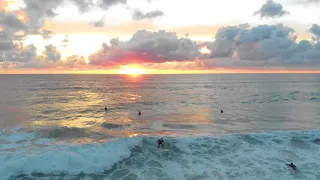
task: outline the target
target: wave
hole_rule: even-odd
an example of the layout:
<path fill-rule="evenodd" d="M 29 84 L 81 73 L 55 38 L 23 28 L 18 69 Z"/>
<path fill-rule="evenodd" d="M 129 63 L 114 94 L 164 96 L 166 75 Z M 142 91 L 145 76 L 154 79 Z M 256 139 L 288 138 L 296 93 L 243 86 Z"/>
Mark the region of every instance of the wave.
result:
<path fill-rule="evenodd" d="M 320 178 L 318 171 L 320 167 L 319 159 L 320 155 L 320 130 L 310 130 L 308 131 L 282 131 L 266 133 L 234 134 L 217 137 L 209 136 L 169 136 L 164 138 L 167 151 L 161 151 L 157 149 L 156 144 L 157 136 L 140 136 L 140 137 L 115 139 L 105 143 L 78 144 L 54 143 L 46 139 L 37 138 L 33 133 L 0 134 L 2 140 L 0 151 L 2 152 L 0 168 L 0 179 L 11 179 L 30 176 L 35 179 L 42 177 L 62 177 L 71 176 L 72 178 L 81 177 L 96 179 L 184 179 L 192 180 L 201 179 L 235 179 L 239 180 L 268 179 L 306 179 L 311 180 Z M 294 162 L 300 171 L 299 175 L 295 173 L 284 164 Z"/>

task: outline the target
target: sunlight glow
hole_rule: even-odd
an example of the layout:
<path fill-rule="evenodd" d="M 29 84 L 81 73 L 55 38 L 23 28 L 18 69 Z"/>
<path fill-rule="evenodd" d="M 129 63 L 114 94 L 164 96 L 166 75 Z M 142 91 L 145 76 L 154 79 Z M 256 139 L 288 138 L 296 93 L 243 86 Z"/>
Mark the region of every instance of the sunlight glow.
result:
<path fill-rule="evenodd" d="M 146 74 L 147 70 L 146 69 L 141 67 L 137 65 L 125 65 L 127 66 L 122 66 L 122 70 L 121 68 L 118 72 L 120 74 L 126 74 L 135 75 Z"/>
<path fill-rule="evenodd" d="M 5 4 L 4 3 L 4 8 L 3 8 L 6 13 L 8 13 L 12 12 L 15 8 L 15 1 L 13 0 L 9 0 L 4 2 Z"/>
<path fill-rule="evenodd" d="M 206 47 L 208 46 L 205 46 L 200 49 L 201 54 L 209 54 L 212 52 Z"/>
<path fill-rule="evenodd" d="M 28 21 L 28 19 L 25 11 L 20 10 L 18 11 L 17 12 L 17 18 L 21 21 L 25 23 L 29 22 Z"/>

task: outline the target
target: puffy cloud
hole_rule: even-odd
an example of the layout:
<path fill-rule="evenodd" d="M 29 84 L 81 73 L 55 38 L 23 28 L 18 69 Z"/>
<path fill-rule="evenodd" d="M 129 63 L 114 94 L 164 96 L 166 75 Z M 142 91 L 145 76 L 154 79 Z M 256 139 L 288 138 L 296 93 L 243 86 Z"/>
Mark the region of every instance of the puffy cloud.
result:
<path fill-rule="evenodd" d="M 23 44 L 14 44 L 14 50 L 10 51 L 6 51 L 6 53 L 2 53 L 2 56 L 0 57 L 0 61 L 5 62 L 3 61 L 20 62 L 27 62 L 33 60 L 36 56 L 36 47 L 33 45 L 29 45 L 25 47 L 24 48 Z"/>
<path fill-rule="evenodd" d="M 262 6 L 258 11 L 254 12 L 254 16 L 255 15 L 261 14 L 260 15 L 261 18 L 265 17 L 269 17 L 273 18 L 277 17 L 281 17 L 287 14 L 289 14 L 290 13 L 286 11 L 281 4 L 277 3 L 272 0 L 266 0 L 268 1 L 264 4 Z"/>
<path fill-rule="evenodd" d="M 86 63 L 86 58 L 82 56 L 78 55 L 71 55 L 73 56 L 69 56 L 64 59 L 66 60 L 60 61 L 60 65 L 63 66 L 69 67 L 76 68 L 80 66 L 84 66 L 88 63 Z"/>
<path fill-rule="evenodd" d="M 47 45 L 41 55 L 36 54 L 37 50 L 35 46 L 31 45 L 25 46 L 21 43 L 24 37 L 30 34 L 37 34 L 42 35 L 45 39 L 50 37 L 53 32 L 43 29 L 44 21 L 46 17 L 52 17 L 56 16 L 56 9 L 64 3 L 64 0 L 49 0 L 45 1 L 29 0 L 25 0 L 27 6 L 20 11 L 5 12 L 0 9 L 0 22 L 2 27 L 0 29 L 0 59 L 3 68 L 15 67 L 20 68 L 33 68 L 64 66 L 70 67 L 95 66 L 110 66 L 122 64 L 140 63 L 155 64 L 180 61 L 179 63 L 189 67 L 234 66 L 245 66 L 249 67 L 281 65 L 311 65 L 315 64 L 320 65 L 320 46 L 319 41 L 320 29 L 318 25 L 314 25 L 310 28 L 310 32 L 314 35 L 314 42 L 304 41 L 296 42 L 296 38 L 294 30 L 281 24 L 275 25 L 261 25 L 252 27 L 248 24 L 244 24 L 223 27 L 218 30 L 213 41 L 199 43 L 186 37 L 178 37 L 175 32 L 169 32 L 162 30 L 156 32 L 152 32 L 144 30 L 138 30 L 128 41 L 121 41 L 116 38 L 111 39 L 108 43 L 103 43 L 98 51 L 90 55 L 88 59 L 78 55 L 70 56 L 62 60 L 62 55 L 54 45 Z M 77 6 L 81 12 L 86 12 L 93 6 L 99 6 L 104 9 L 108 9 L 110 6 L 118 4 L 127 4 L 126 0 L 101 0 L 94 4 L 93 1 L 79 0 L 68 0 Z M 134 20 L 150 19 L 164 14 L 160 11 L 146 13 L 136 12 Z M 261 14 L 271 10 L 262 7 L 259 12 L 261 16 L 267 16 L 269 17 L 276 16 L 269 13 Z M 200 49 L 205 45 L 210 52 L 207 54 L 201 54 Z M 67 36 L 62 42 L 62 47 L 66 47 L 69 41 Z M 96 26 L 103 26 L 103 21 L 97 22 Z M 285 10 L 280 7 L 280 12 Z"/>
<path fill-rule="evenodd" d="M 108 65 L 126 63 L 132 63 L 153 62 L 157 63 L 169 61 L 175 61 L 192 60 L 200 56 L 199 48 L 195 41 L 185 38 L 180 38 L 173 32 L 167 32 L 163 30 L 156 32 L 151 32 L 144 30 L 138 30 L 128 41 L 122 42 L 116 39 L 112 39 L 109 47 L 105 42 L 102 46 L 100 50 L 93 54 L 89 58 L 91 64 L 96 65 Z"/>
<path fill-rule="evenodd" d="M 275 29 L 269 26 L 257 27 L 258 28 L 253 28 L 246 33 L 243 34 L 240 40 L 247 39 L 237 47 L 236 54 L 238 59 L 242 60 L 263 61 L 267 62 L 269 64 L 320 64 L 320 52 L 316 45 L 308 41 L 304 40 L 297 43 L 295 41 L 295 36 L 290 36 L 290 34 L 293 30 L 289 28 L 283 26 L 279 26 Z M 252 33 L 258 29 L 260 33 Z"/>
<path fill-rule="evenodd" d="M 55 61 L 59 61 L 61 58 L 61 54 L 54 45 L 50 44 L 50 45 L 45 46 L 45 49 L 43 53 L 45 59 L 46 58 L 48 60 Z"/>
<path fill-rule="evenodd" d="M 309 30 L 313 35 L 313 40 L 315 41 L 319 41 L 320 39 L 320 26 L 316 24 L 313 24 L 311 28 Z"/>
<path fill-rule="evenodd" d="M 248 29 L 251 26 L 248 24 L 239 24 L 241 25 L 223 27 L 219 28 L 215 36 L 215 41 L 202 43 L 200 46 L 205 46 L 212 52 L 208 55 L 204 56 L 208 58 L 226 57 L 230 56 L 234 54 L 234 50 L 238 42 L 236 40 L 237 35 L 244 30 Z"/>
<path fill-rule="evenodd" d="M 143 63 L 161 63 L 173 61 L 193 61 L 197 59 L 202 59 L 207 67 L 211 64 L 220 65 L 227 65 L 233 63 L 233 65 L 258 66 L 261 65 L 265 66 L 288 65 L 307 65 L 316 64 L 320 65 L 320 44 L 315 44 L 305 40 L 297 43 L 295 34 L 293 29 L 280 24 L 276 25 L 260 25 L 252 28 L 247 24 L 235 26 L 229 26 L 220 28 L 217 33 L 214 41 L 208 42 L 198 43 L 187 38 L 180 38 L 173 32 L 167 32 L 162 30 L 157 32 L 151 32 L 144 30 L 137 31 L 129 40 L 123 42 L 116 39 L 112 39 L 109 44 L 103 43 L 101 49 L 89 57 L 91 65 L 97 65 L 110 66 L 120 64 Z M 200 49 L 205 46 L 210 50 L 210 54 L 201 54 Z M 214 59 L 214 63 L 210 63 L 208 59 Z"/>
<path fill-rule="evenodd" d="M 144 13 L 139 10 L 135 10 L 133 16 L 132 15 L 133 20 L 139 21 L 140 20 L 149 19 L 153 19 L 164 15 L 165 14 L 161 11 L 157 10 L 148 12 L 144 14 Z"/>

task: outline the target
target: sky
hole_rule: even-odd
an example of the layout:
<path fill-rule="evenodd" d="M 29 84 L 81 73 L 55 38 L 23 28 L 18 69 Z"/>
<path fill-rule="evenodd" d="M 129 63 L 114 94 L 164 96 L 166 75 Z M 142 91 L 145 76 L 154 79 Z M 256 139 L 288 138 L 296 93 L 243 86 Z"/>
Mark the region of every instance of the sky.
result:
<path fill-rule="evenodd" d="M 320 73 L 320 0 L 224 0 L 0 0 L 0 73 L 112 73 L 128 74 L 159 73 L 229 73 L 241 72 L 258 73 L 291 72 L 304 73 L 313 72 Z"/>

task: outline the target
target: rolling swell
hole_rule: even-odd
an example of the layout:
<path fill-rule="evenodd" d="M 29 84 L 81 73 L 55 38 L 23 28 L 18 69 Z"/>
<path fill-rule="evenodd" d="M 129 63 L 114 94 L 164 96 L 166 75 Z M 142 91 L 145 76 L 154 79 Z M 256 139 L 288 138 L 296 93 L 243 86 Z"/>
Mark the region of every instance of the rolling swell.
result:
<path fill-rule="evenodd" d="M 320 164 L 316 158 L 320 156 L 319 145 L 320 130 L 300 131 L 264 133 L 229 135 L 219 137 L 205 136 L 197 136 L 165 137 L 166 148 L 170 151 L 164 152 L 157 150 L 155 143 L 158 137 L 149 137 L 151 136 L 118 139 L 105 143 L 96 144 L 60 145 L 51 145 L 43 148 L 36 153 L 28 154 L 21 150 L 5 154 L 1 159 L 0 175 L 14 179 L 21 179 L 26 176 L 36 180 L 42 177 L 73 178 L 112 179 L 186 179 L 190 180 L 207 179 L 249 180 L 258 179 L 306 179 L 313 180 L 320 178 L 318 171 Z M 285 162 L 294 162 L 297 166 L 301 173 L 297 175 L 285 166 Z M 15 138 L 11 138 L 0 135 L 5 139 L 16 144 Z M 34 162 L 27 166 L 26 162 Z"/>

